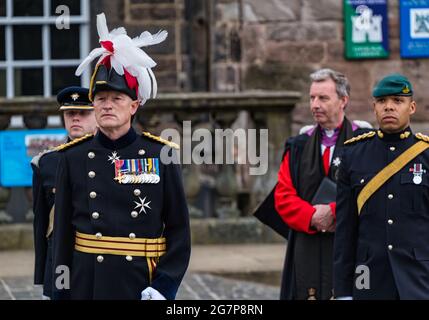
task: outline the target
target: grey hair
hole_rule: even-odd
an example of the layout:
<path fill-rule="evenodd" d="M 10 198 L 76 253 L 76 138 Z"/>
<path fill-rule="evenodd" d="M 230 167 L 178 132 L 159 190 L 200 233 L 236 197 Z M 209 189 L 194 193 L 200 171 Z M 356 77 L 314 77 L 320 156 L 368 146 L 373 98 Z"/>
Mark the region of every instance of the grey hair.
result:
<path fill-rule="evenodd" d="M 316 71 L 310 74 L 310 79 L 314 82 L 321 82 L 329 79 L 333 80 L 336 86 L 336 91 L 339 97 L 349 97 L 351 88 L 348 80 L 346 76 L 341 73 L 328 68 L 324 68 Z"/>

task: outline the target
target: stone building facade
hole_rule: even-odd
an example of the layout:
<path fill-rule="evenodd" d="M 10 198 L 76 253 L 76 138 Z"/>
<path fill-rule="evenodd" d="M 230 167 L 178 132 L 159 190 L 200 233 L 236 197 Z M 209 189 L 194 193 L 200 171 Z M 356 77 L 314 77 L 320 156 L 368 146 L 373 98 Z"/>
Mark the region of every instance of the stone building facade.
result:
<path fill-rule="evenodd" d="M 399 53 L 400 48 L 399 31 L 399 1 L 388 1 L 390 55 L 389 59 L 349 60 L 344 59 L 344 45 L 343 1 L 337 0 L 201 0 L 91 0 L 92 17 L 103 11 L 107 13 L 109 27 L 124 25 L 132 36 L 145 28 L 151 31 L 163 28 L 169 31 L 169 41 L 148 50 L 156 58 L 158 65 L 156 70 L 160 83 L 160 90 L 164 92 L 199 91 L 233 92 L 257 89 L 272 90 L 296 90 L 303 93 L 302 100 L 295 109 L 293 116 L 294 123 L 293 132 L 297 132 L 299 127 L 312 121 L 308 106 L 309 73 L 318 68 L 329 67 L 343 72 L 350 78 L 352 89 L 351 102 L 348 108 L 349 118 L 367 120 L 374 124 L 375 120 L 371 108 L 371 89 L 378 79 L 387 73 L 400 72 L 408 76 L 414 85 L 418 107 L 413 123 L 414 129 L 427 132 L 429 117 L 429 91 L 425 90 L 429 82 L 429 61 L 425 59 L 401 59 Z M 96 33 L 92 31 L 93 42 L 97 41 Z"/>

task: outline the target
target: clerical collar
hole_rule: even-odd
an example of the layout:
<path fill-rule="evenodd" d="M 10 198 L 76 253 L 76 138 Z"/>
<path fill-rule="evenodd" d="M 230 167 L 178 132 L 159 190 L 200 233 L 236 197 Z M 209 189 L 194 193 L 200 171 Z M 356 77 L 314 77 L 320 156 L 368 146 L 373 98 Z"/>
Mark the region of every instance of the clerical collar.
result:
<path fill-rule="evenodd" d="M 135 130 L 131 127 L 127 133 L 118 139 L 114 140 L 112 140 L 109 138 L 99 130 L 98 131 L 96 135 L 96 137 L 101 144 L 106 148 L 113 150 L 116 150 L 124 148 L 128 146 L 136 140 L 137 136 Z"/>
<path fill-rule="evenodd" d="M 321 141 L 324 146 L 329 147 L 330 147 L 336 144 L 337 139 L 339 135 L 339 133 L 343 123 L 342 123 L 336 128 L 331 130 L 327 129 L 321 128 Z"/>
<path fill-rule="evenodd" d="M 338 130 L 338 129 L 334 129 L 330 130 L 326 129 L 323 129 L 323 130 L 327 137 L 331 138 L 335 133 L 336 130 Z"/>
<path fill-rule="evenodd" d="M 408 138 L 408 137 L 412 135 L 412 132 L 409 126 L 407 128 L 399 132 L 395 133 L 387 133 L 380 129 L 377 131 L 377 135 L 381 140 L 390 142 L 403 140 Z"/>

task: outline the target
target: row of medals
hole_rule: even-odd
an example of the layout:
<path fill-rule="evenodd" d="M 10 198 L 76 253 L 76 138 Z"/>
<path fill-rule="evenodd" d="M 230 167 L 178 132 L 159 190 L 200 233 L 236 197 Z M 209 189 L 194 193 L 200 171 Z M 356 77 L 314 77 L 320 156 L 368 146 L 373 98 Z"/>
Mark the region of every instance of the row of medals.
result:
<path fill-rule="evenodd" d="M 136 175 L 130 174 L 124 174 L 117 178 L 118 182 L 122 184 L 134 184 L 138 183 L 142 184 L 143 183 L 147 183 L 154 184 L 159 183 L 160 179 L 159 175 L 150 173 L 143 173 L 141 174 Z"/>

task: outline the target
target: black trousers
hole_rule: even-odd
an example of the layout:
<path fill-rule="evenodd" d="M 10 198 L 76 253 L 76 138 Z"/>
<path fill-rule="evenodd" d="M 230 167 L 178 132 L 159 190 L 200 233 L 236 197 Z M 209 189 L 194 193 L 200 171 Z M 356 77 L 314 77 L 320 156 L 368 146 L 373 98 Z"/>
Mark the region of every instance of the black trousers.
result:
<path fill-rule="evenodd" d="M 295 299 L 300 300 L 314 299 L 321 300 L 328 300 L 332 298 L 333 294 L 333 253 L 334 233 L 319 233 L 311 235 L 297 231 L 293 258 L 295 279 Z"/>

